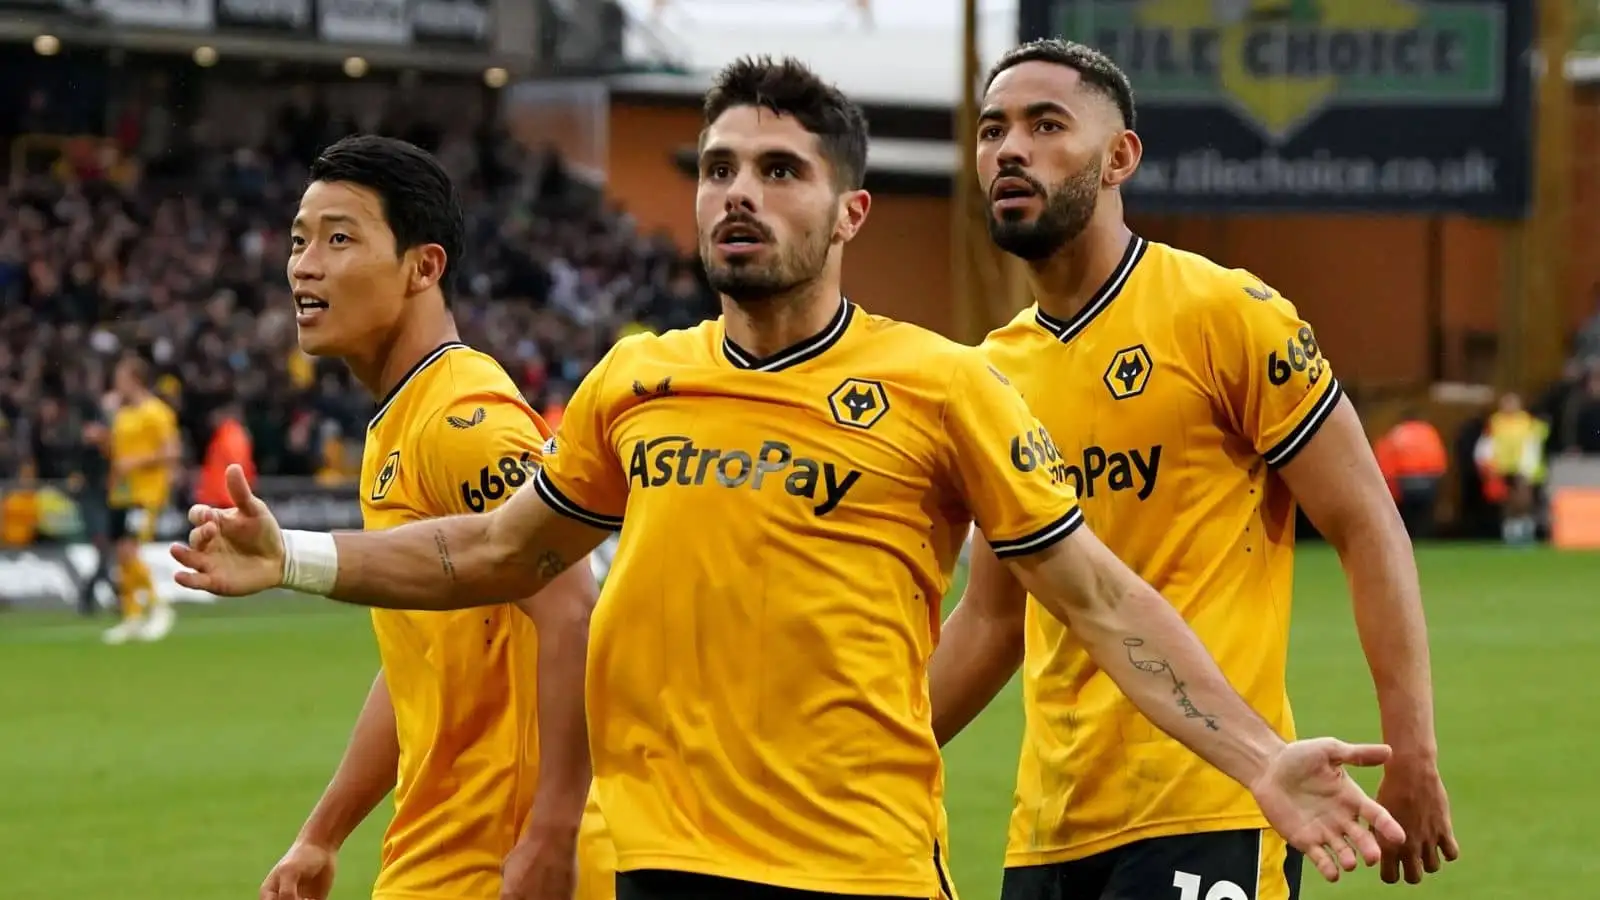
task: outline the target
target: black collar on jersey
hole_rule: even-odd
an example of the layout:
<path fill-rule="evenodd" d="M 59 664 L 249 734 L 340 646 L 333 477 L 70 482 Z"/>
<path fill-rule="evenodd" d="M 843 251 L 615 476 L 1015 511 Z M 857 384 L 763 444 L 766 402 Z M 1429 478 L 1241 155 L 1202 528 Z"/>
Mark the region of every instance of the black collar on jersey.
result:
<path fill-rule="evenodd" d="M 736 367 L 753 371 L 776 372 L 818 357 L 837 343 L 847 331 L 853 317 L 854 304 L 843 298 L 840 309 L 825 328 L 816 334 L 764 358 L 759 358 L 741 348 L 725 335 L 722 345 L 724 356 Z"/>
<path fill-rule="evenodd" d="M 449 341 L 438 346 L 415 364 L 396 384 L 385 396 L 376 413 L 369 423 L 369 430 L 375 428 L 392 405 L 399 394 L 414 378 L 451 350 L 467 346 L 459 341 Z"/>
<path fill-rule="evenodd" d="M 1085 305 L 1068 319 L 1062 319 L 1049 315 L 1041 309 L 1036 309 L 1036 320 L 1038 325 L 1065 344 L 1078 334 L 1116 298 L 1146 251 L 1149 242 L 1137 235 L 1133 235 L 1121 259 L 1111 275 Z"/>

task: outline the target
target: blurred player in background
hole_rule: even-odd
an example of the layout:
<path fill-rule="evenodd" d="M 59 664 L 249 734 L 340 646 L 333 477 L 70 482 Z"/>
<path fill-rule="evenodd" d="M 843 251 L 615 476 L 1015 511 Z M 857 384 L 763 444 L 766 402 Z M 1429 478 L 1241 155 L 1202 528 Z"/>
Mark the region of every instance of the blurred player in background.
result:
<path fill-rule="evenodd" d="M 1325 740 L 1286 745 L 1234 693 L 1173 609 L 1084 530 L 1071 488 L 1014 458 L 1018 440 L 1043 440 L 1026 405 L 977 351 L 918 328 L 869 315 L 840 295 L 842 252 L 868 218 L 866 121 L 861 109 L 796 61 L 742 60 L 724 69 L 706 98 L 696 202 L 701 254 L 724 315 L 693 328 L 620 341 L 578 387 L 532 485 L 496 510 L 360 534 L 283 533 L 235 474 L 236 511 L 196 507 L 190 547 L 174 547 L 185 584 L 230 595 L 286 584 L 369 606 L 460 609 L 531 592 L 621 528 L 620 548 L 596 614 L 587 690 L 598 799 L 616 843 L 618 900 L 735 898 L 950 897 L 940 806 L 942 762 L 929 722 L 925 670 L 939 630 L 940 601 L 975 513 L 996 545 L 1149 714 L 1254 789 L 1284 830 L 1305 846 L 1341 845 L 1344 866 L 1378 853 L 1363 818 L 1392 837 L 1394 823 L 1343 773 L 1343 762 L 1381 762 L 1387 750 Z M 308 192 L 302 222 L 328 213 Z M 322 316 L 336 315 L 341 297 L 330 289 Z M 1172 694 L 1180 672 L 1185 704 Z"/>
<path fill-rule="evenodd" d="M 393 789 L 396 807 L 384 840 L 374 900 L 564 900 L 571 895 L 575 845 L 590 781 L 582 703 L 588 622 L 596 590 L 586 559 L 579 559 L 530 602 L 446 613 L 372 612 L 382 664 L 335 776 L 291 847 L 260 888 L 262 900 L 325 899 L 333 881 L 335 855 L 351 832 Z M 426 518 L 494 509 L 529 481 L 548 431 L 495 360 L 462 344 L 450 312 L 451 268 L 463 254 L 464 224 L 456 191 L 435 159 L 408 143 L 360 135 L 334 143 L 314 163 L 292 227 L 288 268 L 301 346 L 309 355 L 339 357 L 382 402 L 367 431 L 360 486 L 365 527 L 376 530 Z"/>
<path fill-rule="evenodd" d="M 990 200 L 990 233 L 1000 248 L 1030 263 L 1037 302 L 983 344 L 1059 443 L 1013 451 L 1078 489 L 1088 521 L 1113 551 L 1174 603 L 1256 710 L 1286 739 L 1295 733 L 1285 686 L 1296 501 L 1339 553 L 1349 580 L 1360 634 L 1377 687 L 1385 740 L 1394 747 L 1378 796 L 1406 829 L 1407 843 L 1386 845 L 1382 877 L 1414 881 L 1457 853 L 1437 760 L 1426 630 L 1411 547 L 1356 415 L 1308 326 L 1290 303 L 1248 273 L 1132 235 L 1124 223 L 1120 191 L 1141 160 L 1129 82 L 1108 58 L 1084 46 L 1053 40 L 1022 46 L 997 62 L 976 124 L 979 178 Z M 1145 718 L 1077 632 L 1026 600 L 1024 587 L 980 539 L 964 598 L 951 616 L 931 673 L 936 731 L 947 741 L 1007 682 L 1024 656 L 1026 726 L 1006 861 L 1004 899 L 1281 900 L 1298 894 L 1300 857 L 1270 830 L 1252 795 Z"/>
<path fill-rule="evenodd" d="M 102 634 L 107 643 L 120 644 L 132 639 L 158 641 L 170 632 L 176 616 L 169 603 L 160 596 L 147 565 L 140 558 L 140 548 L 154 539 L 159 518 L 170 502 L 174 474 L 182 453 L 177 417 L 171 407 L 152 392 L 149 363 L 130 353 L 119 360 L 113 372 L 113 400 L 108 450 L 110 471 L 108 484 L 109 532 L 117 562 L 119 597 L 123 620 Z"/>

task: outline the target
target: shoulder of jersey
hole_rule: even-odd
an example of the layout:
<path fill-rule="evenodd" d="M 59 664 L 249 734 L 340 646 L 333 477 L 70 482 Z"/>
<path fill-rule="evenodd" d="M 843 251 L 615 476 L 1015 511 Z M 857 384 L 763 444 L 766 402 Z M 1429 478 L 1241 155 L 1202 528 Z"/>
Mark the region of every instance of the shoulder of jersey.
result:
<path fill-rule="evenodd" d="M 862 326 L 873 336 L 869 344 L 875 357 L 887 363 L 892 367 L 897 360 L 907 363 L 918 372 L 948 378 L 952 372 L 951 365 L 957 357 L 975 352 L 975 348 L 918 325 L 870 313 L 860 310 L 863 320 Z"/>
<path fill-rule="evenodd" d="M 915 324 L 870 313 L 858 307 L 857 315 L 861 316 L 861 327 L 873 336 L 873 347 L 885 346 L 913 348 L 921 352 L 957 352 L 965 346 L 939 333 Z"/>
<path fill-rule="evenodd" d="M 1152 249 L 1159 248 L 1160 263 L 1173 267 L 1174 282 L 1182 285 L 1182 289 L 1162 292 L 1166 302 L 1173 303 L 1181 310 L 1185 308 L 1202 314 L 1240 305 L 1284 303 L 1288 302 L 1273 288 L 1247 269 L 1226 267 L 1200 254 L 1152 242 Z"/>
<path fill-rule="evenodd" d="M 471 390 L 508 390 L 514 396 L 521 397 L 510 374 L 494 358 L 472 347 L 463 347 L 441 359 L 446 377 L 438 380 L 456 393 Z"/>
<path fill-rule="evenodd" d="M 874 327 L 883 327 L 885 334 L 897 336 L 902 341 L 875 339 L 872 343 L 875 357 L 884 358 L 888 365 L 895 366 L 907 383 L 923 385 L 937 392 L 950 387 L 963 371 L 970 377 L 992 377 L 1008 387 L 1014 386 L 1000 366 L 1001 361 L 1009 361 L 1013 358 L 992 352 L 1000 345 L 985 344 L 974 346 L 959 342 L 919 326 L 875 316 L 872 320 Z M 1038 328 L 1033 331 L 1043 334 Z"/>
<path fill-rule="evenodd" d="M 438 410 L 448 424 L 458 429 L 471 428 L 483 420 L 480 402 L 475 406 L 471 398 L 489 399 L 518 406 L 523 409 L 530 408 L 512 378 L 498 362 L 488 355 L 470 347 L 462 347 L 452 351 L 435 363 L 421 387 L 423 395 L 417 409 Z"/>
<path fill-rule="evenodd" d="M 639 332 L 620 339 L 613 346 L 611 353 L 613 360 L 634 359 L 643 356 L 671 359 L 689 357 L 715 342 L 715 319 L 710 319 L 689 327 L 669 330 L 661 333 Z"/>
<path fill-rule="evenodd" d="M 980 345 L 983 349 L 988 350 L 1037 339 L 1047 343 L 1056 341 L 1055 337 L 1041 328 L 1036 324 L 1037 308 L 1035 304 L 1029 304 L 1021 310 L 1007 323 L 993 330 L 986 335 Z"/>

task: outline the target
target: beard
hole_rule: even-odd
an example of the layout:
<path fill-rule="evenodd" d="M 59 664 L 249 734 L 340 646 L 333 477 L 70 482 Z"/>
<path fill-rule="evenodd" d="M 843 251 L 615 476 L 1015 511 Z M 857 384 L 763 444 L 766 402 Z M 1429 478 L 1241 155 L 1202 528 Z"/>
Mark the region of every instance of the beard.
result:
<path fill-rule="evenodd" d="M 831 242 L 827 228 L 808 229 L 788 245 L 778 243 L 769 229 L 745 219 L 746 224 L 756 224 L 762 231 L 766 252 L 759 257 L 717 261 L 715 254 L 715 239 L 702 236 L 700 251 L 708 283 L 718 293 L 741 305 L 757 304 L 794 293 L 798 288 L 819 278 L 826 264 Z"/>
<path fill-rule="evenodd" d="M 1044 208 L 1033 222 L 1021 219 L 1022 211 L 1008 210 L 997 217 L 992 205 L 988 208 L 988 227 L 991 238 L 1001 250 L 1029 262 L 1037 262 L 1051 257 L 1084 230 L 1096 209 L 1101 181 L 1101 163 L 1096 157 L 1081 170 L 1048 189 L 1017 169 L 1000 171 L 996 177 L 1015 177 L 1027 180 L 1044 199 Z"/>

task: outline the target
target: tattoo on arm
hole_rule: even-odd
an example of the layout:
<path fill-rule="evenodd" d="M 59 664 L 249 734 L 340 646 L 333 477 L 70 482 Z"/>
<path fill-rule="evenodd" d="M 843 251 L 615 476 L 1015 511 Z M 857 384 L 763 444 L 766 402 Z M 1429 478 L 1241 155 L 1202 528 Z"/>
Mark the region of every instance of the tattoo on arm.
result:
<path fill-rule="evenodd" d="M 1141 653 L 1135 652 L 1145 644 L 1141 638 L 1127 638 L 1123 641 L 1131 664 L 1140 671 L 1155 675 L 1166 675 L 1172 681 L 1172 691 L 1177 700 L 1177 705 L 1183 709 L 1186 718 L 1201 719 L 1207 728 L 1214 731 L 1220 730 L 1217 718 L 1200 710 L 1189 697 L 1184 683 L 1165 659 L 1141 658 Z"/>
<path fill-rule="evenodd" d="M 561 556 L 553 551 L 545 551 L 536 559 L 535 564 L 539 576 L 546 581 L 552 580 L 566 569 L 567 565 Z"/>
<path fill-rule="evenodd" d="M 449 550 L 447 540 L 443 531 L 435 531 L 435 542 L 442 568 L 444 572 L 453 583 L 456 579 L 456 571 Z"/>

